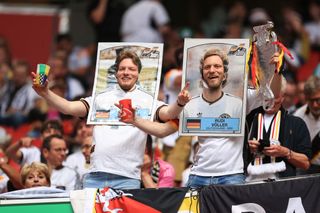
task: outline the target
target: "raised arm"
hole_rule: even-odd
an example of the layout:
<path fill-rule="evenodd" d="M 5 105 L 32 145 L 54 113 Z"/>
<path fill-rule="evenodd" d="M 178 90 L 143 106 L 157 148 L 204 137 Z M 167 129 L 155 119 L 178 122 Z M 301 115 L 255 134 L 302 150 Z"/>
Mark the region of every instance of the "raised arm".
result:
<path fill-rule="evenodd" d="M 21 151 L 20 152 L 20 148 L 25 147 L 29 147 L 33 144 L 32 143 L 33 138 L 29 137 L 24 137 L 15 143 L 12 143 L 5 151 L 6 155 L 17 163 L 21 163 L 21 162 L 23 155 Z"/>
<path fill-rule="evenodd" d="M 176 102 L 165 107 L 162 107 L 159 111 L 159 116 L 160 120 L 165 122 L 166 121 L 178 118 L 184 106 L 188 103 L 191 98 L 191 97 L 188 90 L 189 90 L 190 84 L 188 81 L 186 84 L 179 94 Z"/>
<path fill-rule="evenodd" d="M 59 96 L 50 90 L 48 88 L 48 81 L 44 86 L 40 86 L 34 83 L 36 78 L 36 74 L 32 71 L 33 84 L 33 88 L 37 93 L 39 95 L 45 99 L 49 105 L 55 108 L 60 112 L 64 114 L 70 115 L 78 117 L 85 117 L 87 114 L 87 110 L 84 104 L 80 101 L 69 101 Z"/>
<path fill-rule="evenodd" d="M 161 123 L 148 120 L 139 118 L 136 118 L 132 123 L 132 124 L 140 129 L 145 132 L 151 135 L 155 136 L 159 138 L 162 138 L 171 134 L 177 131 L 178 129 L 178 125 L 173 121 L 168 121 L 165 123 Z"/>
<path fill-rule="evenodd" d="M 0 168 L 9 178 L 13 185 L 16 189 L 22 189 L 24 188 L 21 182 L 20 174 L 14 168 L 8 164 L 8 159 L 3 153 L 1 149 L 0 150 L 0 155 L 1 153 L 0 162 Z"/>

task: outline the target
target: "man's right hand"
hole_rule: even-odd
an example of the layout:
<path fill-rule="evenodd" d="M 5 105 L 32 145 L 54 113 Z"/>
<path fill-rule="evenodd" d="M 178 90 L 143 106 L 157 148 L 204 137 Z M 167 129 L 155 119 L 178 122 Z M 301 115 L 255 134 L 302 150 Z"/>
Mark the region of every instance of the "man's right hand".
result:
<path fill-rule="evenodd" d="M 48 81 L 47 79 L 44 85 L 42 85 L 36 84 L 36 78 L 37 74 L 35 72 L 31 72 L 32 78 L 33 88 L 39 96 L 43 97 L 47 94 L 49 89 L 48 88 Z"/>
<path fill-rule="evenodd" d="M 248 143 L 250 150 L 251 153 L 257 153 L 258 151 L 259 145 L 260 145 L 259 141 L 258 141 L 254 139 L 252 140 L 248 140 Z"/>

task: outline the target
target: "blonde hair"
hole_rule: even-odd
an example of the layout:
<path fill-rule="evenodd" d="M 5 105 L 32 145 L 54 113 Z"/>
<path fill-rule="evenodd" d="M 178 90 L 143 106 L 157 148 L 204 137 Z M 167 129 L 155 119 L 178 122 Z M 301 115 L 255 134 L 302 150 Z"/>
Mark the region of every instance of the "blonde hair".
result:
<path fill-rule="evenodd" d="M 226 84 L 227 80 L 228 69 L 229 61 L 227 56 L 224 52 L 219 49 L 217 49 L 213 48 L 213 49 L 208 50 L 203 56 L 200 60 L 200 67 L 199 65 L 201 76 L 203 77 L 204 62 L 208 57 L 215 56 L 219 56 L 223 63 L 224 72 L 226 77 L 225 80 L 223 80 L 222 84 L 223 88 Z"/>
<path fill-rule="evenodd" d="M 38 162 L 33 162 L 29 165 L 24 165 L 20 173 L 22 184 L 25 185 L 26 180 L 29 173 L 33 171 L 37 171 L 42 173 L 44 174 L 49 185 L 50 187 L 51 183 L 50 179 L 51 175 L 48 168 L 46 164 Z"/>

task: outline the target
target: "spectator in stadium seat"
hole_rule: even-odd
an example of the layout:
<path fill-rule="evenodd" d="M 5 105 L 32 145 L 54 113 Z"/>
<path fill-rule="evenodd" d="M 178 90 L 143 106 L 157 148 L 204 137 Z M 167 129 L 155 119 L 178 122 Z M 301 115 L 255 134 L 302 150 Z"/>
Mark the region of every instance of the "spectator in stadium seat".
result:
<path fill-rule="evenodd" d="M 65 140 L 63 139 L 61 135 L 52 135 L 45 138 L 43 142 L 42 149 L 42 153 L 48 166 L 49 170 L 51 173 L 51 186 L 57 188 L 69 191 L 74 190 L 77 182 L 78 181 L 77 176 L 75 171 L 69 167 L 63 166 L 63 162 L 65 159 L 68 151 Z"/>
<path fill-rule="evenodd" d="M 49 187 L 50 185 L 50 173 L 48 168 L 47 165 L 39 162 L 34 162 L 29 165 L 25 165 L 24 168 L 23 166 L 20 173 L 21 177 L 21 181 L 25 189 L 26 188 L 37 187 L 41 186 L 45 186 Z"/>

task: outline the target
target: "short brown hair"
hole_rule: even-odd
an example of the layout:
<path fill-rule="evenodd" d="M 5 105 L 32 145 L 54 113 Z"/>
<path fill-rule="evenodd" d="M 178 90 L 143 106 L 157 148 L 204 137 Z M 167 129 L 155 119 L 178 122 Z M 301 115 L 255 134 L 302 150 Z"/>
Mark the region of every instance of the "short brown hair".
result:
<path fill-rule="evenodd" d="M 50 179 L 51 175 L 48 168 L 46 164 L 38 162 L 33 162 L 29 165 L 24 165 L 22 168 L 20 173 L 22 184 L 25 185 L 26 179 L 29 173 L 33 171 L 38 171 L 44 174 L 50 187 L 51 183 Z"/>
<path fill-rule="evenodd" d="M 137 54 L 133 51 L 128 49 L 124 49 L 126 50 L 122 50 L 117 57 L 116 60 L 115 64 L 116 68 L 116 72 L 118 71 L 120 62 L 125 59 L 130 58 L 134 64 L 138 67 L 138 70 L 139 74 L 142 68 L 141 60 L 140 59 Z"/>
<path fill-rule="evenodd" d="M 46 130 L 50 129 L 54 129 L 59 131 L 62 136 L 63 134 L 63 128 L 62 124 L 60 120 L 47 120 L 42 126 L 41 131 L 42 135 Z"/>

